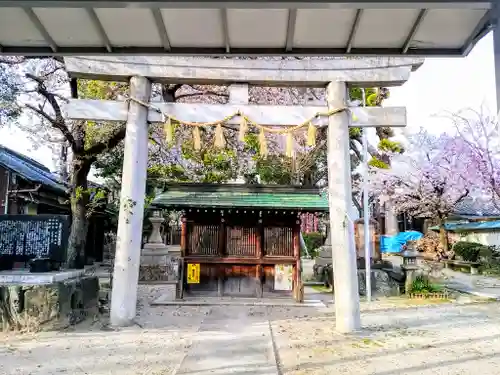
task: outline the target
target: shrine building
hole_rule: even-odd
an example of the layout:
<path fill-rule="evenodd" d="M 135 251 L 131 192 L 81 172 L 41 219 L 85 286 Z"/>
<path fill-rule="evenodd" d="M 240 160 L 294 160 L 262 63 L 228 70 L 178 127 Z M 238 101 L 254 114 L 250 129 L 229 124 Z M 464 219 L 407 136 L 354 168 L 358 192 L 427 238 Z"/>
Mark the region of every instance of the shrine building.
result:
<path fill-rule="evenodd" d="M 328 211 L 328 200 L 326 194 L 321 194 L 319 189 L 271 185 L 189 184 L 175 184 L 167 187 L 165 191 L 154 199 L 152 206 L 157 209 L 182 210 L 181 251 L 181 295 L 260 297 L 295 295 L 301 286 L 300 267 L 300 216 L 304 213 L 319 213 Z"/>

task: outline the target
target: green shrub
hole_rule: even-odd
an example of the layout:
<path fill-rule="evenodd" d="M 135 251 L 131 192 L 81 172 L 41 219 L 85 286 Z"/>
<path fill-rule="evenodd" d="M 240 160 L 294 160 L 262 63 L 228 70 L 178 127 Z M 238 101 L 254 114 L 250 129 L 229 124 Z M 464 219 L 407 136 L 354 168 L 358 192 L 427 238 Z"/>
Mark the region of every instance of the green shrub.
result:
<path fill-rule="evenodd" d="M 324 243 L 324 237 L 321 233 L 317 232 L 312 232 L 310 233 L 304 233 L 303 236 L 304 241 L 308 251 L 311 256 L 314 257 L 317 255 L 317 251 Z M 304 253 L 300 255 L 306 256 L 304 255 L 308 255 Z"/>
<path fill-rule="evenodd" d="M 484 275 L 496 276 L 500 276 L 500 261 L 493 258 L 490 262 L 482 264 L 479 268 L 480 273 Z"/>
<path fill-rule="evenodd" d="M 442 287 L 440 285 L 431 283 L 428 277 L 426 277 L 421 275 L 416 277 L 411 286 L 411 290 L 407 292 L 412 293 L 424 294 L 433 293 L 438 293 L 442 291 Z"/>
<path fill-rule="evenodd" d="M 460 241 L 455 243 L 453 247 L 453 251 L 465 261 L 476 262 L 478 259 L 480 252 L 487 253 L 488 247 L 481 244 L 480 243 L 464 241 Z"/>

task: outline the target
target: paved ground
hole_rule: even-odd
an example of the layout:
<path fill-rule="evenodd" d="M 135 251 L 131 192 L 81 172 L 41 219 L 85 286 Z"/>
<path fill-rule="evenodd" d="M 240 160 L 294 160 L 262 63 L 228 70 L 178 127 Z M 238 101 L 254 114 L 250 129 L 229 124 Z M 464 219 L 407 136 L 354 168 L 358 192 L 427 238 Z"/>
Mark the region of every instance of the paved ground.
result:
<path fill-rule="evenodd" d="M 445 269 L 443 264 L 441 267 L 436 267 L 435 276 L 444 278 L 443 281 L 450 289 L 484 298 L 490 298 L 500 300 L 500 279 L 495 277 L 479 275 L 473 275 L 457 271 L 453 271 L 449 269 Z M 389 256 L 385 255 L 383 259 L 391 261 L 395 267 L 399 267 L 402 262 L 402 258 L 398 256 Z"/>
<path fill-rule="evenodd" d="M 500 280 L 496 278 L 479 275 L 472 275 L 460 272 L 444 269 L 443 272 L 447 277 L 445 283 L 448 287 L 465 293 L 469 293 L 478 296 L 500 300 Z"/>
<path fill-rule="evenodd" d="M 354 374 L 358 375 L 441 374 L 467 374 L 498 375 L 500 371 L 500 303 L 466 304 L 447 304 L 415 308 L 407 306 L 408 301 L 389 299 L 362 305 L 363 332 L 347 336 L 335 333 L 333 309 L 329 307 L 211 306 L 149 306 L 143 289 L 136 326 L 118 330 L 109 329 L 103 320 L 89 322 L 63 332 L 0 336 L 0 374 L 45 375 L 127 375 L 208 374 L 217 375 L 236 374 L 249 375 Z"/>

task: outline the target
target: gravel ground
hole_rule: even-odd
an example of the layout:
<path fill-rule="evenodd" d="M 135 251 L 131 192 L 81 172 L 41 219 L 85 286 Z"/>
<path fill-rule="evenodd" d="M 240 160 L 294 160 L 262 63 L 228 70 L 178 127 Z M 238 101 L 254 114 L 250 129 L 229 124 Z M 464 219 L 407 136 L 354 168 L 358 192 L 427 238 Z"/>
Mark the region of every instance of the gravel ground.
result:
<path fill-rule="evenodd" d="M 142 287 L 140 291 L 139 312 L 136 326 L 117 330 L 109 329 L 104 318 L 93 322 L 85 322 L 67 331 L 17 335 L 0 335 L 0 374 L 47 375 L 94 375 L 239 374 L 251 375 L 348 374 L 396 375 L 403 374 L 467 374 L 496 375 L 500 373 L 500 303 L 464 304 L 445 304 L 430 306 L 413 307 L 390 300 L 382 300 L 363 307 L 363 331 L 354 335 L 346 336 L 334 332 L 334 317 L 332 308 L 323 308 L 218 306 L 182 307 L 169 306 L 149 307 L 149 296 L 154 296 L 151 290 Z"/>
<path fill-rule="evenodd" d="M 447 304 L 426 307 L 399 309 L 374 309 L 363 313 L 362 317 L 364 328 L 359 334 L 347 336 L 336 333 L 332 324 L 333 314 L 329 312 L 314 316 L 296 317 L 274 320 L 272 326 L 275 340 L 278 348 L 283 374 L 296 375 L 308 374 L 312 375 L 341 374 L 401 375 L 406 374 L 482 374 L 495 375 L 500 373 L 500 312 L 498 303 L 468 304 L 467 305 Z"/>
<path fill-rule="evenodd" d="M 0 336 L 0 374 L 45 375 L 61 374 L 76 375 L 163 375 L 174 374 L 189 348 L 201 323 L 208 312 L 208 308 L 184 307 L 180 309 L 175 307 L 167 308 L 151 308 L 145 295 L 155 294 L 142 287 L 139 292 L 137 325 L 117 330 L 107 327 L 107 319 L 83 322 L 73 328 L 60 332 L 46 332 L 34 334 Z"/>

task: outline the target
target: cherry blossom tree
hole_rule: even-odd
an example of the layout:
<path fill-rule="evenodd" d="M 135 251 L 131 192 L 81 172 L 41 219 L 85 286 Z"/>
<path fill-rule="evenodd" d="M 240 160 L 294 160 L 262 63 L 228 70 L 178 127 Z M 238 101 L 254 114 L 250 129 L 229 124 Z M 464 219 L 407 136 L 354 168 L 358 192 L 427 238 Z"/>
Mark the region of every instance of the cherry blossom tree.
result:
<path fill-rule="evenodd" d="M 455 126 L 458 135 L 457 142 L 461 142 L 460 148 L 465 149 L 470 157 L 471 169 L 476 171 L 476 176 L 483 191 L 484 197 L 488 197 L 492 206 L 500 211 L 500 126 L 497 118 L 493 116 L 489 116 L 484 109 L 477 111 L 473 109 L 466 109 L 451 115 L 451 118 Z"/>
<path fill-rule="evenodd" d="M 95 99 L 113 99 L 127 94 L 127 85 L 119 83 L 76 80 L 71 80 L 65 70 L 62 58 L 44 57 L 19 57 L 0 57 L 0 124 L 13 124 L 25 130 L 35 145 L 49 145 L 56 153 L 60 147 L 68 147 L 72 155 L 68 182 L 68 192 L 71 197 L 72 222 L 68 253 L 68 264 L 74 263 L 77 254 L 82 254 L 85 245 L 89 199 L 88 176 L 91 169 L 97 166 L 105 177 L 114 177 L 120 182 L 125 126 L 121 123 L 97 123 L 90 121 L 72 121 L 65 118 L 61 109 L 68 98 L 76 96 Z M 293 162 L 283 157 L 279 140 L 270 138 L 268 144 L 270 158 L 266 161 L 258 157 L 256 134 L 248 133 L 248 142 L 241 144 L 238 140 L 237 132 L 227 128 L 226 135 L 227 147 L 222 152 L 211 147 L 213 136 L 210 128 L 202 135 L 205 141 L 201 152 L 193 153 L 189 143 L 192 136 L 190 129 L 178 130 L 176 145 L 166 145 L 161 126 L 152 126 L 150 133 L 150 177 L 156 181 L 177 180 L 223 182 L 235 177 L 268 172 L 268 182 L 289 183 L 303 183 L 316 186 L 321 181 L 326 181 L 326 128 L 318 131 L 316 147 L 312 150 L 304 150 L 302 157 Z M 154 86 L 153 101 L 196 103 L 226 103 L 228 99 L 228 87 L 167 84 Z M 255 104 L 302 105 L 324 102 L 325 90 L 313 88 L 271 88 L 251 87 L 250 92 L 250 102 Z M 373 161 L 384 162 L 381 149 L 389 144 L 390 130 L 377 129 L 381 144 L 369 147 Z M 361 129 L 351 129 L 351 148 L 353 152 L 353 165 L 359 161 L 359 145 L 361 137 Z M 388 95 L 387 89 L 377 88 L 368 93 L 369 105 L 379 105 Z M 361 92 L 353 90 L 351 97 L 359 96 Z M 265 57 L 271 59 L 280 57 Z"/>
<path fill-rule="evenodd" d="M 437 220 L 440 230 L 440 239 L 445 251 L 449 251 L 444 223 L 446 219 L 456 208 L 457 204 L 481 187 L 477 184 L 478 172 L 471 167 L 472 154 L 461 138 L 444 134 L 435 137 L 422 129 L 419 133 L 408 138 L 408 145 L 404 154 L 393 154 L 390 169 L 371 169 L 371 187 L 373 192 L 383 202 L 389 199 L 393 202 L 397 213 L 406 213 L 414 217 L 429 218 Z"/>

